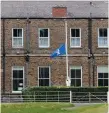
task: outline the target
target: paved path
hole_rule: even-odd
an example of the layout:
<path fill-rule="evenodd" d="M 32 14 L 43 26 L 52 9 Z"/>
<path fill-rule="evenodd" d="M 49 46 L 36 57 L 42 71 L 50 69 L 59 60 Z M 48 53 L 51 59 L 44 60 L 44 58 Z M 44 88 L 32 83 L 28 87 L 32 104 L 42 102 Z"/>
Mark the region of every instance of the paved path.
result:
<path fill-rule="evenodd" d="M 63 109 L 71 110 L 75 109 L 79 107 L 91 105 L 98 104 L 103 104 L 101 103 L 73 103 L 74 105 L 74 107 L 62 108 Z"/>

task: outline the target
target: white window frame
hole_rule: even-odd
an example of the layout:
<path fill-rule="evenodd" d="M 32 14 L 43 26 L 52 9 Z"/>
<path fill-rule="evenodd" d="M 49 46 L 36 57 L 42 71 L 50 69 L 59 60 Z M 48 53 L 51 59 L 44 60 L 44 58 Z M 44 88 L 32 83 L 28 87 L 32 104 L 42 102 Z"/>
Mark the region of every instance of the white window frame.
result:
<path fill-rule="evenodd" d="M 101 65 L 97 66 L 97 87 L 99 87 L 98 84 L 98 71 L 99 73 L 98 68 L 101 67 L 107 67 L 108 69 L 108 65 Z M 99 78 L 102 79 L 107 79 L 105 78 Z M 109 74 L 109 72 L 107 73 Z M 107 76 L 109 77 L 109 75 Z M 109 82 L 109 80 L 107 81 Z M 108 79 L 109 79 L 109 78 L 108 78 Z M 108 84 L 109 84 L 109 83 L 108 83 Z"/>
<path fill-rule="evenodd" d="M 38 87 L 40 87 L 39 84 L 39 78 L 40 80 L 39 75 L 39 68 L 49 68 L 49 86 L 51 86 L 51 70 L 50 66 L 38 66 Z M 46 79 L 48 78 L 44 78 L 42 79 Z"/>
<path fill-rule="evenodd" d="M 24 75 L 24 66 L 12 66 L 12 93 L 22 93 L 22 91 L 14 91 L 13 88 L 13 79 L 14 81 L 13 76 L 13 71 L 14 69 L 18 70 L 23 70 L 23 89 L 24 87 L 24 82 L 25 84 Z M 17 68 L 18 68 L 19 69 L 17 69 Z"/>
<path fill-rule="evenodd" d="M 107 28 L 98 28 L 98 48 L 108 48 L 108 40 L 109 34 L 108 36 L 109 29 Z M 99 29 L 107 29 L 107 37 L 100 37 L 99 34 Z M 101 46 L 99 40 L 99 38 L 107 38 L 107 46 L 103 45 L 105 46 Z"/>
<path fill-rule="evenodd" d="M 50 46 L 50 29 L 48 28 L 38 28 L 38 35 L 39 39 L 38 37 L 39 42 L 38 40 L 39 44 L 39 48 L 49 48 Z M 48 37 L 40 37 L 40 30 L 43 29 L 48 29 Z M 46 46 L 40 45 L 40 39 L 42 38 L 48 38 L 48 45 Z"/>
<path fill-rule="evenodd" d="M 23 28 L 12 28 L 12 47 L 15 48 L 23 48 Z M 14 37 L 13 34 L 13 30 L 15 29 L 22 29 L 22 37 Z M 22 38 L 22 45 L 20 46 L 14 45 L 14 40 L 13 39 L 16 38 Z"/>
<path fill-rule="evenodd" d="M 70 28 L 70 48 L 81 48 L 81 28 Z M 71 29 L 79 29 L 80 32 L 78 33 L 80 33 L 80 37 L 72 37 L 71 34 Z M 80 45 L 78 46 L 72 46 L 71 41 L 71 39 L 75 39 L 76 38 L 80 38 Z"/>
<path fill-rule="evenodd" d="M 70 82 L 71 80 L 71 69 L 74 69 L 74 67 L 78 67 L 81 69 L 81 85 L 80 87 L 82 87 L 82 75 L 83 77 L 82 72 L 82 66 L 70 66 Z M 80 79 L 80 78 L 76 78 L 76 79 Z M 77 68 L 75 68 L 75 69 L 76 69 Z M 75 87 L 75 86 L 74 85 L 74 87 Z M 76 85 L 76 87 L 77 87 L 77 86 Z"/>

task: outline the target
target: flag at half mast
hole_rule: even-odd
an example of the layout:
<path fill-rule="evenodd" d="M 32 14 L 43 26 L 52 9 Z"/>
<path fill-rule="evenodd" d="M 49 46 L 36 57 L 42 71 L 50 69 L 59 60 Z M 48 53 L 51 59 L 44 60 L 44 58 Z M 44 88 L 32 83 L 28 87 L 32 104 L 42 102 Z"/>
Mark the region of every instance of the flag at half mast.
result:
<path fill-rule="evenodd" d="M 61 46 L 54 51 L 51 55 L 50 57 L 53 58 L 66 54 L 66 51 L 65 44 L 61 44 Z"/>

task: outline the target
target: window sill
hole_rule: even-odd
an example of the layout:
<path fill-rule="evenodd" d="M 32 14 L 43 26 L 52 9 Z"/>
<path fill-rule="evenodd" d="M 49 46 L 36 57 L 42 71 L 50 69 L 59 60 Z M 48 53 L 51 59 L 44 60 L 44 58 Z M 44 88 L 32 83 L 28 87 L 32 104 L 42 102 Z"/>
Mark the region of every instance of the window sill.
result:
<path fill-rule="evenodd" d="M 14 49 L 23 49 L 25 47 L 11 47 Z"/>
<path fill-rule="evenodd" d="M 39 49 L 49 49 L 51 47 L 39 47 Z"/>
<path fill-rule="evenodd" d="M 12 91 L 12 93 L 17 94 L 21 94 L 23 92 L 21 91 Z"/>
<path fill-rule="evenodd" d="M 68 48 L 75 49 L 82 49 L 82 47 L 70 47 Z"/>
<path fill-rule="evenodd" d="M 109 47 L 96 47 L 99 49 L 108 49 Z"/>

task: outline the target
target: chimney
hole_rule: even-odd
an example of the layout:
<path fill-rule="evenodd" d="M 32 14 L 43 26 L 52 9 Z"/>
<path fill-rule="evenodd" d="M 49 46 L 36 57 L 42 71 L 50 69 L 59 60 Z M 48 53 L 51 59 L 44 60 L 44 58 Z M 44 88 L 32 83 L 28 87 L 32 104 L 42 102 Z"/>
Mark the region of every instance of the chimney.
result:
<path fill-rule="evenodd" d="M 67 15 L 67 7 L 53 7 L 52 10 L 52 16 L 58 18 L 66 17 Z"/>

